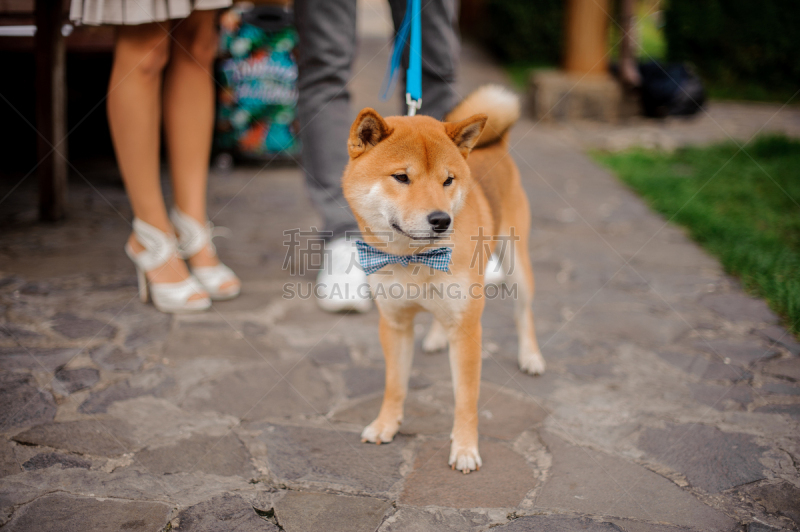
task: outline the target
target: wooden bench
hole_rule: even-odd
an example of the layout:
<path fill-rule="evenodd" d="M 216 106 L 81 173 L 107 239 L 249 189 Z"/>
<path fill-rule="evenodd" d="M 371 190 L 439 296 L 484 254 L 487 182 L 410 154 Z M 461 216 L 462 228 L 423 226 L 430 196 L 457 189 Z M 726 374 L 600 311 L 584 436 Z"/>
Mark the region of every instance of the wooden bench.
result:
<path fill-rule="evenodd" d="M 36 101 L 35 126 L 37 134 L 37 159 L 36 168 L 39 184 L 39 216 L 41 220 L 54 221 L 63 218 L 66 212 L 69 164 L 67 147 L 66 82 L 66 54 L 68 50 L 101 51 L 113 49 L 113 27 L 79 27 L 70 32 L 71 26 L 64 27 L 68 22 L 69 0 L 0 0 L 0 30 L 16 29 L 14 36 L 0 36 L 0 51 L 33 51 L 36 63 Z"/>

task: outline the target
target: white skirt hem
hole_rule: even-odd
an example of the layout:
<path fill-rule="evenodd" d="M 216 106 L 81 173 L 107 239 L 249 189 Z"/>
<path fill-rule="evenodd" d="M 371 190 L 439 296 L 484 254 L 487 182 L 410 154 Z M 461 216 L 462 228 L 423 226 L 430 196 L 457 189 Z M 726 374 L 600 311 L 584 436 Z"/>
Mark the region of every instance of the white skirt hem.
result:
<path fill-rule="evenodd" d="M 136 25 L 185 18 L 194 10 L 210 10 L 226 8 L 232 6 L 232 0 L 83 0 L 71 0 L 69 20 L 79 24 L 90 25 Z"/>

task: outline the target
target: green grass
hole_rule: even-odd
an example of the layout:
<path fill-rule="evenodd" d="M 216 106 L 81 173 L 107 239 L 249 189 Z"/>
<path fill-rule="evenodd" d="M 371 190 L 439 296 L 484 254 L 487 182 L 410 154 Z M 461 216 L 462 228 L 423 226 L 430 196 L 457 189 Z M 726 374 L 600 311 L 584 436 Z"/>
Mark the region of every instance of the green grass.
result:
<path fill-rule="evenodd" d="M 749 144 L 741 151 L 732 143 L 682 149 L 670 154 L 662 152 L 636 150 L 620 153 L 595 153 L 596 159 L 616 173 L 623 181 L 642 196 L 653 208 L 674 223 L 684 226 L 692 237 L 719 259 L 727 272 L 738 277 L 749 292 L 765 299 L 793 333 L 800 334 L 800 141 L 781 136 L 763 136 Z"/>

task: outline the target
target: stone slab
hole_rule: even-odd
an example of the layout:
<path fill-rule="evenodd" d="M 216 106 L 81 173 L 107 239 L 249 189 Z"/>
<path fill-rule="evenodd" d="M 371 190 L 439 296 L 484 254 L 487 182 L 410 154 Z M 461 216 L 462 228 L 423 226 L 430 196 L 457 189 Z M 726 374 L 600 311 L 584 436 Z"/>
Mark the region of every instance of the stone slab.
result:
<path fill-rule="evenodd" d="M 162 368 L 157 367 L 147 372 L 138 374 L 136 380 L 130 380 L 116 382 L 103 389 L 91 393 L 87 399 L 80 406 L 78 411 L 88 414 L 106 413 L 112 404 L 118 402 L 145 396 L 160 396 L 166 393 L 175 383 L 173 378 Z"/>
<path fill-rule="evenodd" d="M 104 369 L 114 371 L 138 371 L 142 366 L 144 359 L 132 351 L 127 350 L 113 344 L 107 344 L 94 349 L 90 353 L 92 360 Z"/>
<path fill-rule="evenodd" d="M 188 507 L 210 499 L 224 492 L 247 492 L 254 497 L 253 503 L 260 508 L 270 508 L 269 496 L 260 497 L 258 486 L 238 477 L 219 477 L 202 473 L 166 475 L 158 477 L 150 474 L 133 464 L 127 467 L 122 467 L 126 459 L 105 463 L 116 468 L 110 474 L 101 468 L 95 469 L 49 467 L 0 479 L 0 523 L 5 523 L 15 508 L 24 505 L 45 494 L 53 492 L 53 486 L 64 487 L 76 496 L 145 501 L 151 500 L 168 501 L 171 507 Z"/>
<path fill-rule="evenodd" d="M 270 469 L 277 478 L 285 481 L 304 483 L 323 483 L 339 486 L 366 494 L 385 495 L 401 478 L 400 469 L 404 463 L 403 450 L 409 439 L 403 435 L 396 436 L 393 442 L 380 445 L 361 443 L 359 433 L 313 428 L 267 424 L 252 424 L 247 429 L 262 431 L 258 438 L 266 444 Z"/>
<path fill-rule="evenodd" d="M 150 394 L 148 389 L 136 387 L 132 387 L 127 381 L 112 384 L 106 388 L 92 393 L 79 407 L 80 413 L 90 414 L 105 413 L 112 404 L 119 401 L 123 401 L 140 397 Z"/>
<path fill-rule="evenodd" d="M 703 356 L 676 350 L 660 350 L 655 353 L 665 361 L 674 366 L 688 373 L 701 375 L 705 370 L 709 362 L 707 358 Z"/>
<path fill-rule="evenodd" d="M 55 416 L 56 406 L 51 393 L 38 389 L 35 381 L 31 375 L 18 373 L 2 372 L 0 376 L 0 433 L 14 429 L 27 427 L 52 420 Z"/>
<path fill-rule="evenodd" d="M 724 432 L 706 425 L 694 424 L 692 425 L 669 425 L 664 429 L 648 428 L 640 436 L 638 446 L 647 453 L 652 460 L 659 462 L 685 475 L 690 484 L 711 493 L 716 493 L 737 486 L 765 478 L 764 467 L 758 459 L 767 449 L 756 444 L 751 436 L 739 433 Z"/>
<path fill-rule="evenodd" d="M 319 344 L 312 349 L 307 356 L 311 360 L 318 366 L 323 366 L 333 364 L 344 364 L 350 362 L 349 348 L 344 345 L 324 342 Z"/>
<path fill-rule="evenodd" d="M 764 393 L 782 395 L 800 395 L 800 383 L 794 383 L 786 381 L 765 381 L 758 390 L 759 393 L 764 394 Z"/>
<path fill-rule="evenodd" d="M 587 356 L 592 350 L 579 340 L 575 339 L 565 338 L 566 339 L 548 342 L 547 355 L 548 359 L 555 360 L 565 360 L 574 361 L 579 360 Z"/>
<path fill-rule="evenodd" d="M 166 399 L 146 396 L 115 403 L 109 408 L 108 416 L 122 420 L 130 425 L 135 439 L 141 444 L 140 448 L 154 448 L 173 445 L 193 435 L 212 435 L 220 438 L 237 424 L 237 420 L 228 416 L 222 416 L 213 412 L 198 413 L 185 411 Z"/>
<path fill-rule="evenodd" d="M 4 439 L 0 441 L 0 478 L 22 472 L 21 466 L 17 460 L 11 443 Z"/>
<path fill-rule="evenodd" d="M 54 291 L 59 291 L 58 287 L 53 285 L 54 283 L 46 281 L 27 281 L 19 289 L 20 293 L 27 295 L 48 295 Z"/>
<path fill-rule="evenodd" d="M 733 363 L 745 366 L 757 361 L 774 356 L 778 353 L 775 348 L 765 345 L 761 342 L 753 340 L 746 340 L 734 341 L 726 339 L 714 339 L 710 340 L 698 340 L 692 344 L 697 349 L 706 352 L 724 359 L 729 359 Z"/>
<path fill-rule="evenodd" d="M 698 530 L 685 527 L 676 527 L 665 525 L 655 524 L 647 522 L 622 519 L 608 519 L 621 528 L 624 532 L 692 532 Z M 736 526 L 732 530 L 733 531 L 737 530 Z"/>
<path fill-rule="evenodd" d="M 736 322 L 777 323 L 778 318 L 769 308 L 765 301 L 750 297 L 743 293 L 722 293 L 718 294 L 707 294 L 700 299 L 701 304 L 711 309 L 724 318 L 730 321 Z"/>
<path fill-rule="evenodd" d="M 498 532 L 626 532 L 622 529 L 611 522 L 602 522 L 583 517 L 572 517 L 552 515 L 551 516 L 540 515 L 536 516 L 528 516 L 515 519 L 503 526 L 492 529 Z"/>
<path fill-rule="evenodd" d="M 268 328 L 265 326 L 257 323 L 249 322 L 244 322 L 241 326 L 241 332 L 245 337 L 252 338 L 264 335 L 268 332 Z"/>
<path fill-rule="evenodd" d="M 491 383 L 483 383 L 478 407 L 479 423 L 479 434 L 505 440 L 513 439 L 526 430 L 542 422 L 548 414 L 533 399 L 523 399 Z M 400 429 L 400 434 L 449 434 L 453 423 L 453 397 L 452 388 L 448 386 L 437 386 L 432 388 L 410 391 L 404 406 L 404 419 Z M 333 419 L 365 426 L 377 416 L 383 397 L 374 397 L 362 401 L 334 415 Z"/>
<path fill-rule="evenodd" d="M 787 482 L 778 482 L 744 487 L 742 491 L 750 496 L 757 504 L 763 508 L 766 513 L 780 515 L 791 519 L 795 524 L 800 525 L 800 489 Z"/>
<path fill-rule="evenodd" d="M 695 400 L 703 404 L 714 407 L 716 409 L 722 411 L 730 409 L 741 409 L 753 401 L 753 392 L 749 385 L 744 383 L 740 383 L 729 386 L 721 386 L 702 383 L 689 383 L 688 385 Z"/>
<path fill-rule="evenodd" d="M 215 328 L 206 328 L 178 329 L 172 332 L 166 337 L 162 351 L 164 357 L 170 361 L 179 364 L 204 359 L 223 358 L 232 362 L 253 364 L 267 361 L 275 363 L 280 361 L 280 354 L 276 348 L 275 337 L 262 337 L 248 338 L 232 324 L 223 322 L 218 322 Z"/>
<path fill-rule="evenodd" d="M 453 413 L 445 407 L 425 400 L 421 394 L 411 392 L 407 398 L 404 407 L 404 419 L 399 431 L 400 434 L 412 435 L 421 434 L 447 434 L 451 429 L 453 421 Z M 382 401 L 382 397 L 373 397 L 361 401 L 335 414 L 333 420 L 365 426 L 372 422 L 378 415 Z M 452 401 L 452 392 L 449 397 Z"/>
<path fill-rule="evenodd" d="M 765 524 L 754 522 L 752 522 L 747 525 L 747 532 L 784 532 L 778 528 L 774 527 Z"/>
<path fill-rule="evenodd" d="M 179 513 L 179 525 L 174 529 L 181 532 L 276 532 L 280 530 L 275 524 L 258 515 L 251 504 L 238 495 L 226 493 L 185 509 Z"/>
<path fill-rule="evenodd" d="M 135 450 L 135 443 L 131 437 L 131 427 L 123 421 L 114 419 L 93 419 L 56 423 L 43 424 L 31 428 L 17 435 L 13 438 L 16 442 L 29 445 L 40 445 L 82 454 L 86 454 L 102 456 L 118 456 Z"/>
<path fill-rule="evenodd" d="M 2 529 L 11 532 L 45 531 L 50 532 L 82 532 L 98 530 L 136 532 L 161 532 L 167 523 L 171 509 L 169 505 L 157 502 L 139 501 L 126 501 L 110 499 L 100 500 L 95 498 L 79 497 L 60 493 L 43 496 L 17 510 L 10 521 Z"/>
<path fill-rule="evenodd" d="M 611 516 L 697 528 L 707 531 L 729 531 L 735 523 L 724 514 L 705 505 L 670 481 L 640 466 L 615 456 L 585 448 L 575 446 L 548 432 L 542 432 L 541 436 L 552 456 L 552 466 L 548 474 L 548 478 L 535 501 L 535 507 L 556 511 Z"/>
<path fill-rule="evenodd" d="M 38 340 L 46 338 L 41 334 L 24 327 L 10 323 L 2 323 L 0 326 L 0 338 L 10 338 L 20 343 L 25 342 L 29 342 L 32 340 Z"/>
<path fill-rule="evenodd" d="M 481 390 L 478 409 L 479 421 L 479 435 L 487 436 L 504 440 L 512 440 L 528 429 L 543 422 L 547 416 L 547 412 L 532 399 L 522 399 L 503 390 L 496 386 L 484 384 Z"/>
<path fill-rule="evenodd" d="M 296 364 L 259 365 L 245 370 L 234 371 L 194 387 L 192 395 L 181 405 L 188 409 L 199 410 L 211 410 L 236 417 L 246 421 L 259 421 L 269 418 L 286 418 L 303 414 L 310 415 L 327 413 L 331 396 L 328 385 L 321 376 L 319 369 L 307 361 Z"/>
<path fill-rule="evenodd" d="M 387 509 L 391 507 L 391 503 L 387 501 L 368 497 L 357 497 L 319 493 L 290 491 L 274 506 L 275 516 L 278 523 L 285 532 L 374 532 L 380 524 Z"/>
<path fill-rule="evenodd" d="M 734 364 L 726 364 L 720 360 L 709 358 L 708 356 L 673 350 L 657 351 L 658 356 L 667 362 L 689 374 L 695 375 L 707 380 L 717 381 L 724 380 L 736 382 L 748 380 L 752 377 L 752 373 L 741 367 Z"/>
<path fill-rule="evenodd" d="M 415 459 L 414 468 L 407 478 L 400 499 L 401 504 L 412 506 L 438 506 L 460 508 L 512 508 L 518 506 L 529 490 L 535 487 L 536 481 L 530 468 L 524 458 L 500 443 L 485 440 L 480 442 L 479 449 L 483 464 L 480 471 L 474 471 L 466 475 L 460 472 L 452 470 L 448 463 L 450 448 L 450 441 L 435 439 L 422 443 Z"/>
<path fill-rule="evenodd" d="M 795 382 L 800 382 L 800 357 L 795 357 L 791 358 L 781 359 L 768 362 L 763 369 L 764 373 L 775 376 L 788 379 Z"/>
<path fill-rule="evenodd" d="M 800 420 L 800 404 L 773 404 L 760 407 L 754 410 L 756 412 L 761 412 L 775 414 L 782 414 L 787 415 L 797 420 Z"/>
<path fill-rule="evenodd" d="M 533 399 L 546 398 L 558 390 L 563 386 L 561 375 L 554 371 L 546 371 L 544 375 L 533 376 L 520 372 L 515 351 L 510 351 L 515 354 L 511 357 L 493 356 L 483 360 L 481 382 L 490 382 L 520 392 Z M 547 362 L 549 356 L 546 348 L 544 348 L 544 355 Z"/>
<path fill-rule="evenodd" d="M 57 368 L 66 364 L 81 352 L 81 349 L 67 348 L 50 348 L 22 347 L 17 346 L 13 347 L 0 347 L 0 362 L 5 370 L 22 369 L 55 371 Z"/>
<path fill-rule="evenodd" d="M 41 453 L 34 456 L 22 464 L 23 469 L 30 470 L 42 469 L 58 465 L 64 468 L 78 468 L 89 469 L 91 466 L 91 461 L 78 456 L 52 452 Z"/>
<path fill-rule="evenodd" d="M 606 363 L 592 363 L 588 364 L 570 364 L 567 366 L 571 374 L 580 379 L 592 380 L 605 377 L 611 377 L 614 375 L 613 370 L 613 365 Z"/>
<path fill-rule="evenodd" d="M 651 312 L 643 312 L 639 310 L 615 310 L 602 306 L 591 306 L 576 314 L 574 321 L 584 339 L 601 338 L 608 340 L 625 340 L 635 342 L 639 345 L 656 347 L 671 344 L 691 329 L 683 320 L 667 318 Z"/>
<path fill-rule="evenodd" d="M 348 397 L 358 397 L 384 391 L 385 381 L 385 372 L 380 369 L 368 367 L 356 367 L 351 367 L 344 371 L 343 375 L 348 392 Z"/>
<path fill-rule="evenodd" d="M 752 377 L 752 373 L 734 364 L 727 364 L 723 362 L 711 361 L 707 366 L 700 377 L 706 380 L 719 381 L 724 380 L 736 382 L 749 381 Z"/>
<path fill-rule="evenodd" d="M 435 507 L 414 507 L 400 506 L 395 513 L 385 519 L 377 532 L 482 532 L 507 521 L 507 512 L 503 510 L 481 510 L 459 509 Z"/>
<path fill-rule="evenodd" d="M 114 325 L 90 318 L 83 318 L 70 313 L 58 313 L 51 319 L 50 328 L 65 337 L 71 339 L 111 339 L 116 335 L 117 329 Z"/>
<path fill-rule="evenodd" d="M 776 325 L 772 325 L 752 331 L 757 335 L 768 341 L 786 348 L 794 356 L 800 356 L 800 343 L 797 342 L 793 335 L 784 328 Z"/>
<path fill-rule="evenodd" d="M 123 343 L 125 348 L 133 350 L 145 347 L 165 340 L 169 332 L 172 320 L 171 316 L 164 314 L 158 315 L 156 314 L 140 320 L 129 327 Z"/>
<path fill-rule="evenodd" d="M 83 389 L 90 388 L 99 381 L 99 370 L 92 368 L 84 368 L 70 369 L 58 368 L 55 373 L 55 379 L 52 386 L 63 395 L 68 395 Z"/>
<path fill-rule="evenodd" d="M 174 445 L 145 449 L 135 454 L 135 461 L 147 469 L 151 474 L 158 475 L 200 471 L 211 474 L 223 476 L 231 476 L 235 475 L 247 478 L 251 478 L 255 473 L 250 460 L 250 455 L 245 447 L 235 434 L 229 432 L 222 436 L 211 436 L 196 434 L 188 438 L 176 440 Z"/>

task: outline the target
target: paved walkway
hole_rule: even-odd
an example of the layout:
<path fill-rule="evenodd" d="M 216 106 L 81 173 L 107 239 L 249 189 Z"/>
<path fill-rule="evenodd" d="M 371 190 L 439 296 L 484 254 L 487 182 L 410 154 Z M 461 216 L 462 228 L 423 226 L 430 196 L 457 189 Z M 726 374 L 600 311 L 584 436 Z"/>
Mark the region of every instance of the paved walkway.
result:
<path fill-rule="evenodd" d="M 321 313 L 310 298 L 283 299 L 285 283 L 310 283 L 314 274 L 291 278 L 283 269 L 285 228 L 308 228 L 320 223 L 306 199 L 299 170 L 244 168 L 211 178 L 211 212 L 216 222 L 233 229 L 233 239 L 219 243 L 221 255 L 244 279 L 244 295 L 198 316 L 167 316 L 137 302 L 133 269 L 122 251 L 130 214 L 120 183 L 93 176 L 91 188 L 77 181 L 71 192 L 70 220 L 52 227 L 27 223 L 33 190 L 25 185 L 16 191 L 0 239 L 0 519 L 1 530 L 251 531 L 326 532 L 388 531 L 559 531 L 796 530 L 800 519 L 800 348 L 761 301 L 748 297 L 715 261 L 557 133 L 525 119 L 513 131 L 512 144 L 533 209 L 532 255 L 537 282 L 536 324 L 549 371 L 538 378 L 518 373 L 510 301 L 491 301 L 484 316 L 485 352 L 480 410 L 482 470 L 464 477 L 446 465 L 453 405 L 447 354 L 416 354 L 406 421 L 394 443 L 378 446 L 359 443 L 359 431 L 377 412 L 384 377 L 375 311 L 362 316 Z M 373 104 L 388 50 L 369 63 L 367 57 L 383 45 L 368 41 L 359 60 L 357 105 Z M 503 77 L 469 48 L 465 53 L 465 88 Z M 421 342 L 427 318 L 416 329 Z"/>
<path fill-rule="evenodd" d="M 760 134 L 780 133 L 800 138 L 800 109 L 795 98 L 794 105 L 785 106 L 774 104 L 715 101 L 709 103 L 703 111 L 691 117 L 669 117 L 665 119 L 653 119 L 642 117 L 634 117 L 617 124 L 610 124 L 586 121 L 567 124 L 547 124 L 547 128 L 552 137 L 573 147 L 617 151 L 638 147 L 671 151 L 682 146 L 723 142 L 733 142 L 742 145 Z"/>

